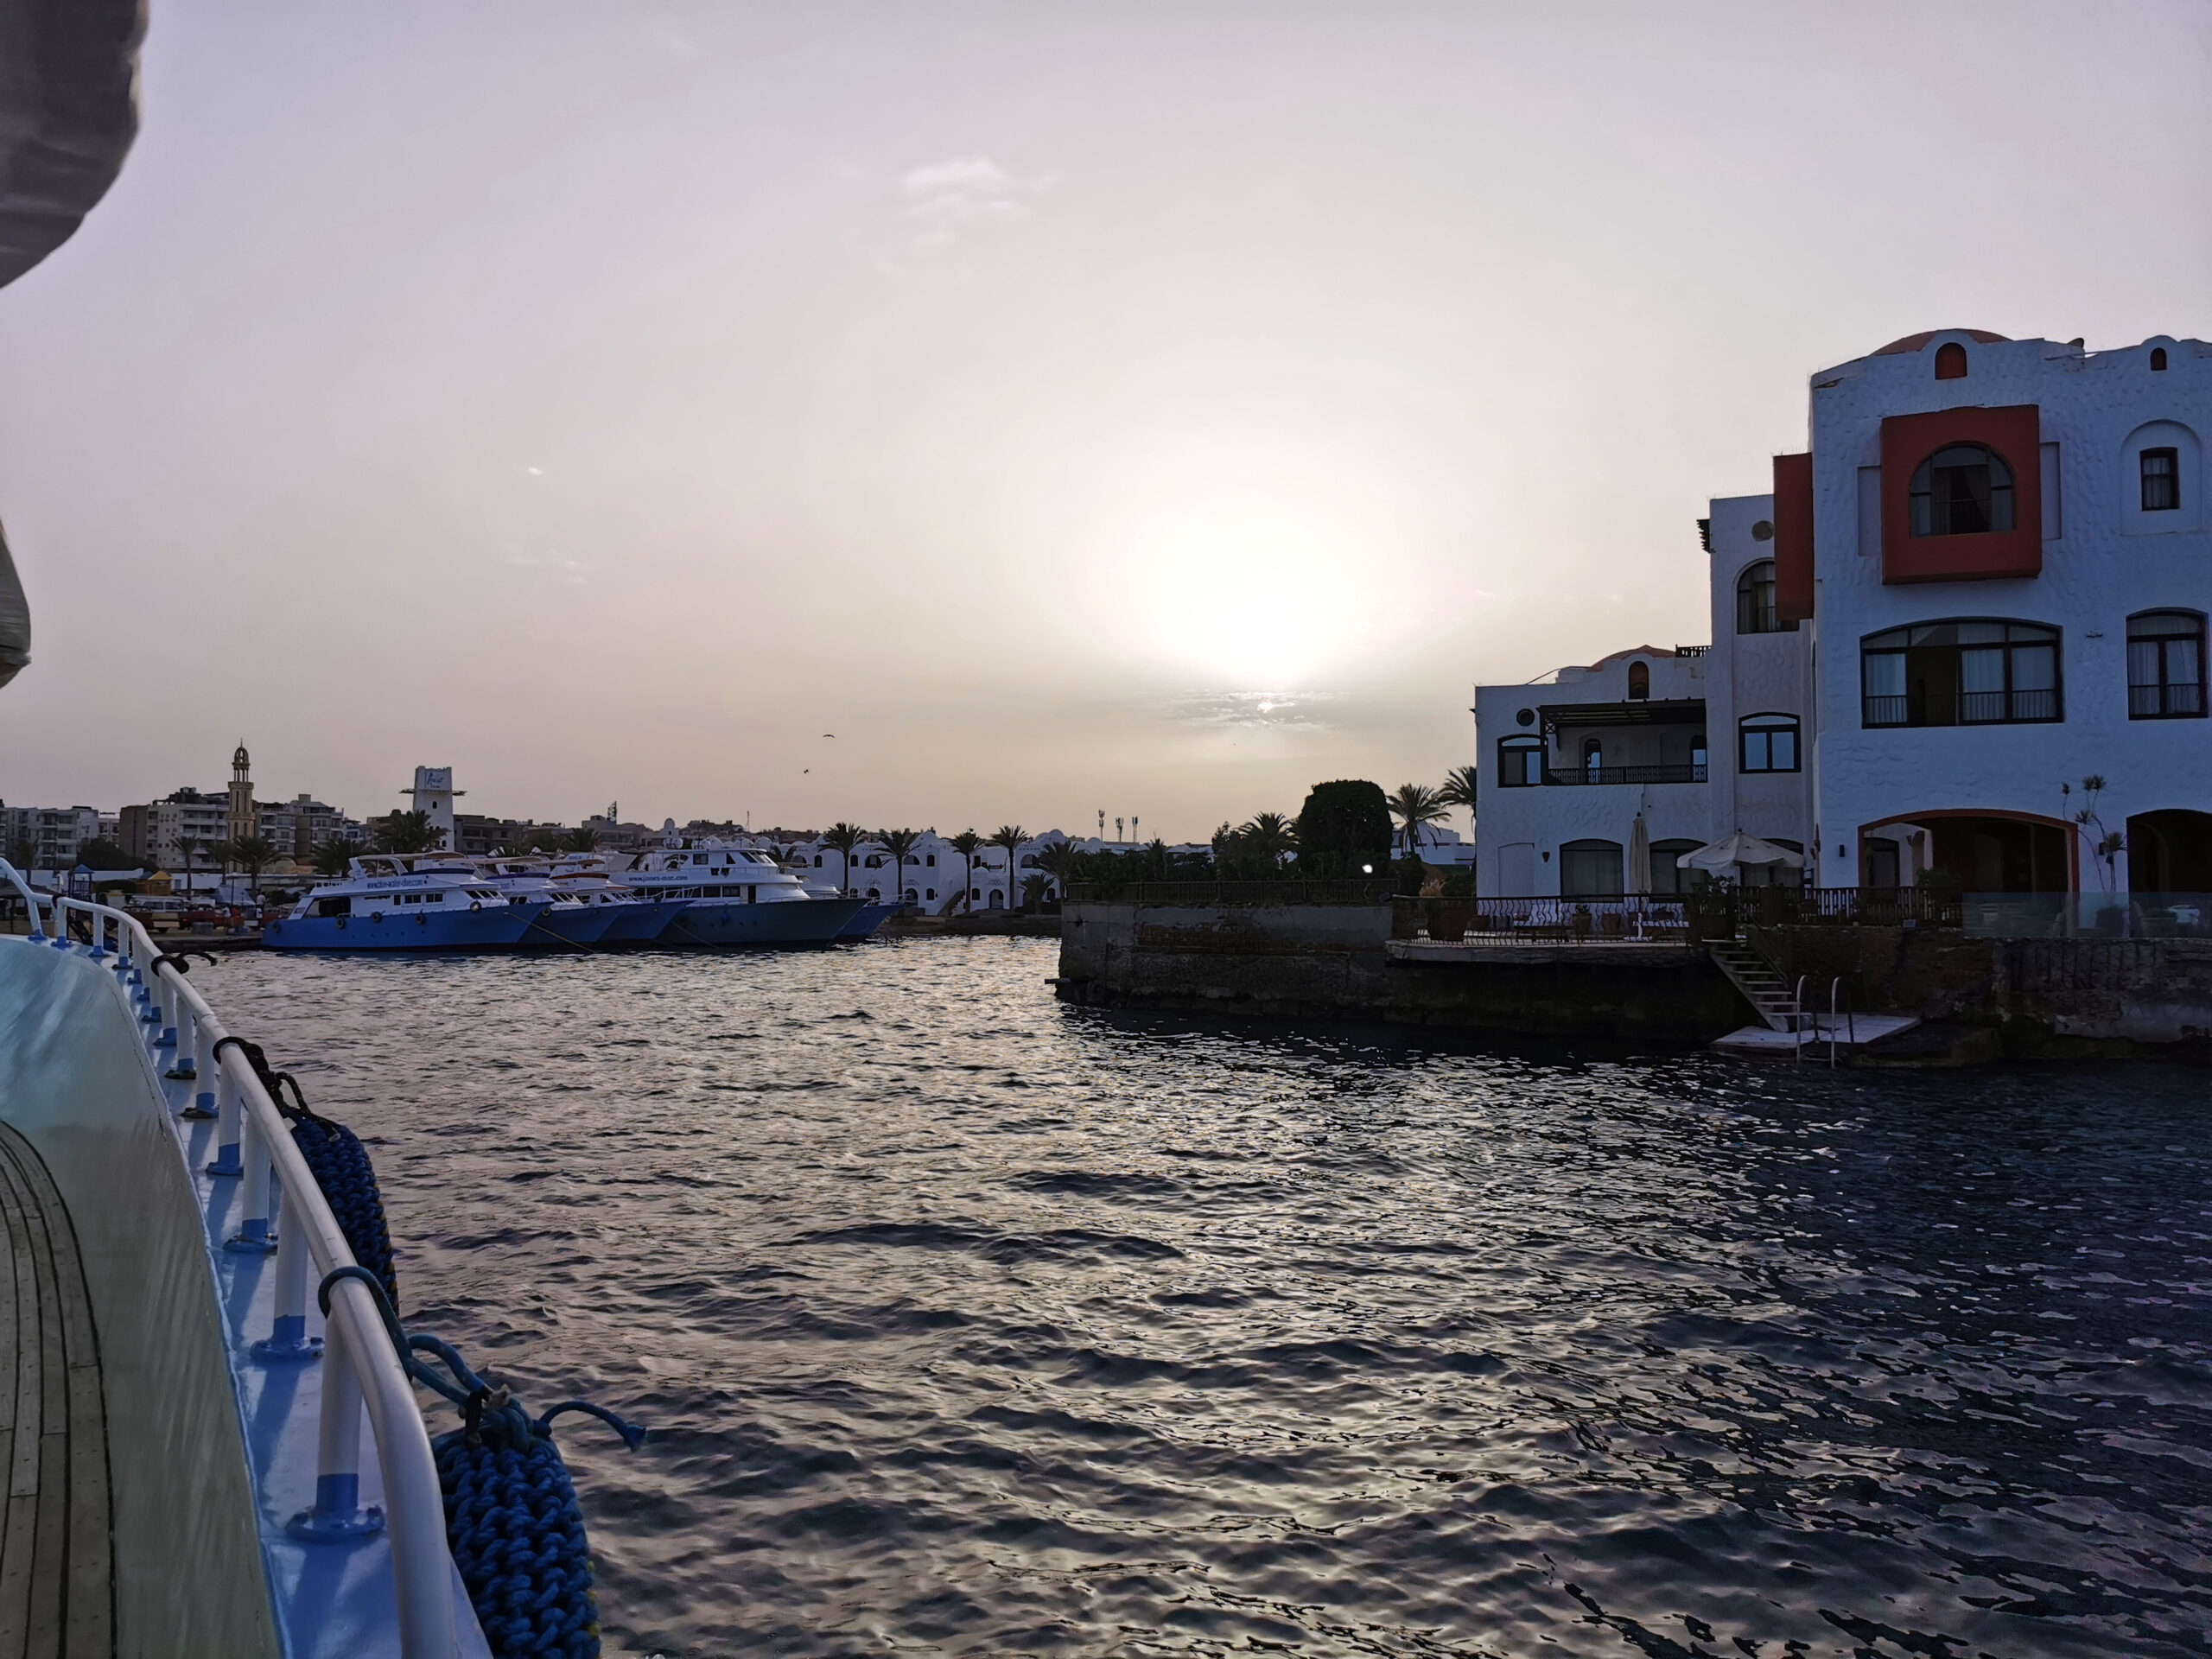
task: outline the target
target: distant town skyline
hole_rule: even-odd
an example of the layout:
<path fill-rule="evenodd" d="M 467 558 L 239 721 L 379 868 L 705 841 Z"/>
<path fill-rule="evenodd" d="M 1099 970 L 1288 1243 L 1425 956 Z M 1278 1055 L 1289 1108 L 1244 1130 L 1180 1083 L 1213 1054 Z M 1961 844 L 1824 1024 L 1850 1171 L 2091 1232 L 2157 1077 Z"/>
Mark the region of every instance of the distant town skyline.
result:
<path fill-rule="evenodd" d="M 34 610 L 33 665 L 0 696 L 0 799 L 115 806 L 215 779 L 243 736 L 259 775 L 370 817 L 397 807 L 416 764 L 450 765 L 503 814 L 572 823 L 617 798 L 683 820 L 1091 825 L 1100 806 L 1173 841 L 1298 802 L 1319 779 L 1435 781 L 1473 756 L 1470 688 L 1708 635 L 1700 504 L 1765 487 L 1764 456 L 1804 445 L 1806 375 L 1919 330 L 1957 326 L 2113 346 L 2212 328 L 2212 12 L 2197 4 L 1516 9 L 1434 5 L 1043 11 L 1014 5 L 587 8 L 283 13 L 214 3 L 154 10 L 144 54 L 144 130 L 118 184 L 71 244 L 0 296 L 0 507 Z"/>

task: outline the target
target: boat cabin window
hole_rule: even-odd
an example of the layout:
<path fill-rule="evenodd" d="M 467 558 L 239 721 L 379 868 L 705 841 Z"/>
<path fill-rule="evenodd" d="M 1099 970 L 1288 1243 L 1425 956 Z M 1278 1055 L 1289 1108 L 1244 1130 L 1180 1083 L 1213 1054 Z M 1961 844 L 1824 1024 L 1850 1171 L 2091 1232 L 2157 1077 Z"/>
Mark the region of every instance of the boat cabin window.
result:
<path fill-rule="evenodd" d="M 351 900 L 344 898 L 321 899 L 317 901 L 315 914 L 319 917 L 342 917 L 350 914 Z"/>
<path fill-rule="evenodd" d="M 691 857 L 691 861 L 694 865 L 703 866 L 709 862 L 708 855 L 704 853 L 694 853 Z"/>

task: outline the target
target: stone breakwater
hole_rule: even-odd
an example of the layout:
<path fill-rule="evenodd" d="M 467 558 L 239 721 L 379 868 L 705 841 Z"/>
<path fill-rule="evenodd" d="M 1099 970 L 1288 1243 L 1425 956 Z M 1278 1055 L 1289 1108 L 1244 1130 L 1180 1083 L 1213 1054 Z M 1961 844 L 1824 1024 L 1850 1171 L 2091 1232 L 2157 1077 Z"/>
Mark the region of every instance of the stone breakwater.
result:
<path fill-rule="evenodd" d="M 1346 1020 L 1523 1034 L 1705 1042 L 1754 1020 L 1755 1014 L 1700 947 L 1687 943 L 1433 941 L 1402 937 L 1412 931 L 1389 905 L 1254 906 L 1078 902 L 1063 912 L 1058 995 L 1076 1005 L 1298 1020 Z M 1800 975 L 1818 988 L 1840 979 L 1843 998 L 1857 1010 L 1908 1013 L 1986 1031 L 1981 1052 L 2021 1058 L 2122 1057 L 2138 1053 L 2197 1056 L 2212 1049 L 2212 947 L 2198 941 L 2014 940 L 1968 938 L 1955 930 L 1859 926 L 1751 928 L 1746 938 L 1793 984 Z"/>

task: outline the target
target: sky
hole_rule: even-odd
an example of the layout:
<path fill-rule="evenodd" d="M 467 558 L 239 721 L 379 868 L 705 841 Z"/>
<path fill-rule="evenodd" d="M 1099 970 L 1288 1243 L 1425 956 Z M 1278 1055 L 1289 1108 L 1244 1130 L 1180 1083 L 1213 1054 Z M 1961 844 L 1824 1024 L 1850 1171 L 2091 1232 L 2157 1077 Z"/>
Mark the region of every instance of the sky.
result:
<path fill-rule="evenodd" d="M 0 296 L 0 509 L 34 611 L 33 664 L 0 696 L 0 801 L 108 808 L 224 779 L 243 740 L 264 799 L 308 791 L 362 817 L 394 809 L 416 764 L 454 766 L 469 810 L 572 822 L 618 801 L 625 818 L 1077 830 L 1125 815 L 1173 841 L 1299 802 L 1319 779 L 1434 781 L 1473 756 L 1470 689 L 1709 632 L 1696 520 L 1707 498 L 1764 491 L 1771 454 L 1802 447 L 1808 376 L 1917 330 L 1958 326 L 2107 346 L 2212 333 L 2212 4 L 1228 4 L 484 3 L 313 7 L 152 2 L 139 140 L 117 187 L 68 245 Z"/>

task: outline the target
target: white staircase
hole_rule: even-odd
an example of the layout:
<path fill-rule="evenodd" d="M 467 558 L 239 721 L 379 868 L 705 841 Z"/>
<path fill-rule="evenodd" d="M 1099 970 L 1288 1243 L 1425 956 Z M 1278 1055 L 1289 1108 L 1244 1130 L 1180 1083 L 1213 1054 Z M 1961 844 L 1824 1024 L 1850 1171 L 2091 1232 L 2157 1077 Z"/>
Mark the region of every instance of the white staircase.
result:
<path fill-rule="evenodd" d="M 1778 1032 L 1792 1032 L 1797 1021 L 1798 1009 L 1790 987 L 1764 957 L 1749 945 L 1738 940 L 1714 940 L 1708 946 L 1711 957 L 1751 1005 L 1767 1027 Z"/>

